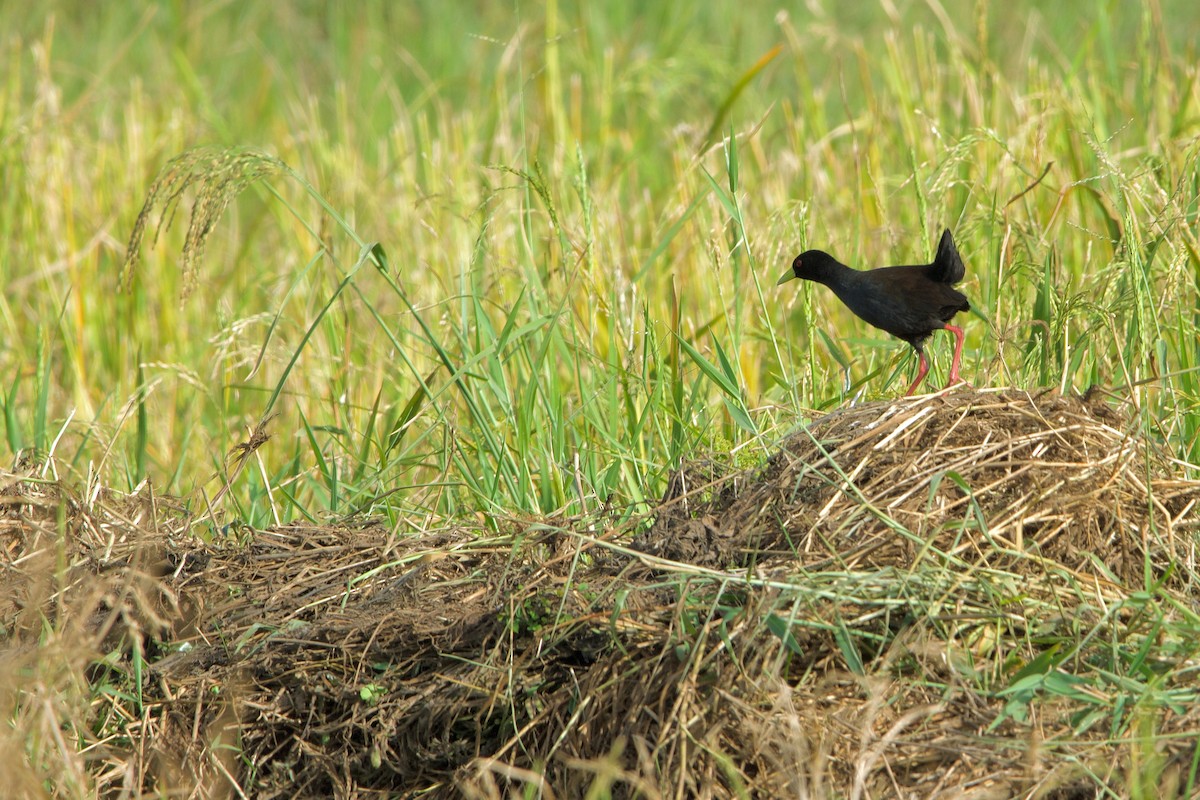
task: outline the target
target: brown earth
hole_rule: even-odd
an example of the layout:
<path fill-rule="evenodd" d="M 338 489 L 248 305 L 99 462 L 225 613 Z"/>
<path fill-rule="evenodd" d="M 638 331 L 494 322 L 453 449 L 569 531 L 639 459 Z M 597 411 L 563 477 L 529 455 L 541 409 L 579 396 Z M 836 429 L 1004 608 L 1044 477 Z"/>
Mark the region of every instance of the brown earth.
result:
<path fill-rule="evenodd" d="M 472 525 L 394 532 L 371 520 L 328 526 L 293 525 L 207 542 L 192 534 L 206 527 L 147 490 L 133 497 L 34 479 L 32 469 L 0 475 L 0 687 L 15 743 L 0 763 L 18 792 L 77 779 L 105 796 L 424 797 L 584 796 L 604 786 L 614 797 L 1094 797 L 1097 785 L 1130 787 L 1139 757 L 1136 738 L 1110 728 L 1120 692 L 1092 701 L 1098 684 L 1015 703 L 1010 687 L 1029 674 L 1091 674 L 1099 650 L 1153 643 L 1146 660 L 1169 693 L 1190 650 L 1138 613 L 1149 594 L 1189 614 L 1194 586 L 1200 484 L 1172 477 L 1180 472 L 1102 399 L 963 389 L 943 395 L 864 404 L 822 416 L 789 438 L 763 466 L 745 472 L 702 461 L 675 474 L 660 505 L 647 517 L 618 522 L 607 508 L 585 518 L 504 521 L 501 535 Z M 1192 704 L 1151 709 L 1161 776 L 1186 780 L 1200 723 Z M 1082 724 L 1081 709 L 1097 708 L 1102 724 Z M 58 746 L 43 732 L 71 731 Z"/>

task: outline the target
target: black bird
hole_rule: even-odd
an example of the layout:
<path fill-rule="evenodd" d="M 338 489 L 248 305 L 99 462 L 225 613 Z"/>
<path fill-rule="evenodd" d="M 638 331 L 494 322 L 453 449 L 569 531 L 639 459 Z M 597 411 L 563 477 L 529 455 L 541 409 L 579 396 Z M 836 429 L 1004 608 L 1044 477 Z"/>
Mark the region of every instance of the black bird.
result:
<path fill-rule="evenodd" d="M 970 310 L 966 296 L 952 287 L 965 276 L 965 267 L 955 246 L 949 229 L 943 232 L 934 261 L 926 265 L 896 266 L 860 271 L 841 263 L 827 253 L 819 250 L 805 251 L 795 258 L 790 272 L 781 278 L 777 285 L 796 278 L 814 281 L 828 286 L 849 309 L 866 322 L 908 342 L 917 352 L 919 359 L 918 373 L 905 395 L 911 395 L 926 376 L 929 366 L 922 346 L 935 330 L 944 328 L 956 336 L 956 344 L 946 388 L 961 380 L 959 370 L 964 340 L 963 330 L 949 323 L 957 312 Z"/>

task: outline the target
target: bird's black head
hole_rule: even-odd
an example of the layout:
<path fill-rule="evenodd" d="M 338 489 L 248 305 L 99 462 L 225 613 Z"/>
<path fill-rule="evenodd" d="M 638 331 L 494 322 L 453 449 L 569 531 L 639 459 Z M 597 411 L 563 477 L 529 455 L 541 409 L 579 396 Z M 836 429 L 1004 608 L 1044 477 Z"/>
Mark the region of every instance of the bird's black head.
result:
<path fill-rule="evenodd" d="M 822 282 L 841 264 L 828 253 L 820 250 L 808 250 L 797 256 L 793 261 L 791 271 L 783 276 L 777 283 L 777 286 L 794 279 L 802 279 Z"/>

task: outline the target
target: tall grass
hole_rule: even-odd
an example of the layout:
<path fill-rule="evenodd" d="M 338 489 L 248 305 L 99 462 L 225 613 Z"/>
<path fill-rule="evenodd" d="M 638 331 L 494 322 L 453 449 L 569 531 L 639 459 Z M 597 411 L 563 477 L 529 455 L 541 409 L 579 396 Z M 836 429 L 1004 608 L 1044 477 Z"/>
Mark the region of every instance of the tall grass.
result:
<path fill-rule="evenodd" d="M 660 491 L 665 470 L 701 450 L 754 459 L 809 410 L 898 392 L 913 367 L 907 348 L 858 322 L 825 293 L 773 285 L 798 250 L 819 246 L 860 267 L 927 260 L 942 226 L 953 227 L 968 266 L 967 378 L 974 384 L 1081 390 L 1100 383 L 1133 400 L 1146 426 L 1181 460 L 1200 463 L 1197 415 L 1200 248 L 1196 242 L 1199 109 L 1195 47 L 1185 32 L 1200 16 L 1183 2 L 1105 5 L 1087 19 L 1025 3 L 798 10 L 765 17 L 730 3 L 639 13 L 637 6 L 596 8 L 553 1 L 472 7 L 468 27 L 431 4 L 362 3 L 353 13 L 258 6 L 109 8 L 91 25 L 71 2 L 41 15 L 1 8 L 0 156 L 4 173 L 0 375 L 7 449 L 54 454 L 80 472 L 220 502 L 251 524 L 352 512 L 388 513 L 397 524 L 431 514 L 583 513 L 606 505 L 634 512 Z M 283 170 L 235 185 L 201 163 L 162 226 L 148 227 L 130 291 L 120 285 L 127 243 L 156 174 L 198 144 L 279 159 Z M 235 450 L 273 412 L 261 447 Z M 935 336 L 934 367 L 943 371 L 949 349 Z M 204 216 L 209 189 L 229 203 Z"/>

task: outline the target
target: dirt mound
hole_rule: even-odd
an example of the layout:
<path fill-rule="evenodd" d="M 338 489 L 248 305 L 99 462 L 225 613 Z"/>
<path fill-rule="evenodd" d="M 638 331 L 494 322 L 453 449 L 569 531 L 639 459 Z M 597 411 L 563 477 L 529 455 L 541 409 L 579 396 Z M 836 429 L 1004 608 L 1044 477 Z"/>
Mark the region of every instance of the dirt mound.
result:
<path fill-rule="evenodd" d="M 1112 613 L 1154 574 L 1163 593 L 1190 588 L 1200 484 L 1179 480 L 1110 408 L 1094 400 L 965 390 L 943 395 L 859 406 L 816 419 L 759 469 L 730 473 L 709 462 L 679 472 L 652 518 L 615 523 L 608 517 L 510 522 L 502 535 L 462 527 L 395 537 L 379 523 L 251 531 L 245 542 L 163 541 L 147 523 L 109 532 L 110 553 L 157 552 L 134 580 L 146 603 L 125 602 L 125 651 L 107 663 L 144 661 L 139 697 L 113 696 L 114 733 L 101 738 L 82 725 L 92 771 L 102 790 L 222 797 L 239 790 L 256 797 L 500 797 L 531 791 L 544 797 L 578 797 L 605 790 L 615 797 L 857 796 L 970 797 L 1073 797 L 1130 765 L 1132 743 L 1114 744 L 1114 714 L 1081 724 L 1078 696 L 1009 691 L 1030 676 L 1086 671 L 1112 643 L 1155 642 L 1155 652 L 1191 652 L 1161 645 L 1171 634 L 1133 613 Z M 1159 734 L 1197 730 L 1196 713 L 1177 703 L 1156 728 Z M 1187 768 L 1192 737 L 1155 753 L 1171 775 Z M 17 631 L 18 608 L 45 607 L 30 582 L 20 603 L 0 608 L 6 630 Z M 98 571 L 94 541 L 72 556 L 82 573 Z M 6 523 L 28 529 L 32 505 L 7 505 Z M 25 540 L 9 536 L 6 563 L 14 570 Z M 1156 665 L 1164 691 L 1172 690 L 1176 671 Z"/>
<path fill-rule="evenodd" d="M 1193 484 L 1165 481 L 1171 466 L 1130 433 L 1124 420 L 1096 395 L 1085 399 L 1046 393 L 1036 398 L 1009 391 L 959 392 L 857 406 L 821 417 L 786 440 L 765 468 L 729 480 L 695 465 L 675 476 L 653 529 L 643 539 L 642 549 L 671 559 L 713 566 L 745 565 L 780 558 L 809 569 L 876 569 L 886 566 L 910 568 L 931 553 L 1004 569 L 1037 553 L 1068 568 L 1125 582 L 1141 581 L 1148 560 L 1157 575 L 1186 554 L 1176 551 L 1179 534 L 1200 532 Z"/>

